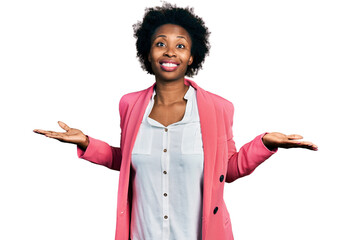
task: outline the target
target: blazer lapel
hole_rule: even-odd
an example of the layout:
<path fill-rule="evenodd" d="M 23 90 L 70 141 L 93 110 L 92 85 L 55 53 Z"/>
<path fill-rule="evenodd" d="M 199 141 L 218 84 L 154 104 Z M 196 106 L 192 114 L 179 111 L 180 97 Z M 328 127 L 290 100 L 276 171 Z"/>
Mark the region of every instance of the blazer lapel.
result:
<path fill-rule="evenodd" d="M 205 237 L 207 226 L 207 219 L 209 218 L 211 211 L 211 204 L 213 177 L 217 148 L 217 124 L 215 107 L 212 100 L 206 92 L 202 88 L 198 87 L 196 83 L 190 80 L 185 79 L 185 84 L 187 85 L 191 84 L 197 91 L 197 100 L 200 122 L 203 143 L 204 155 L 204 176 L 203 193 L 203 197 L 202 230 L 202 238 L 205 239 Z"/>
<path fill-rule="evenodd" d="M 152 86 L 146 89 L 140 94 L 139 94 L 135 100 L 134 105 L 130 106 L 131 110 L 129 111 L 129 115 L 127 121 L 125 132 L 124 134 L 125 138 L 123 142 L 125 143 L 122 154 L 123 158 L 120 174 L 122 175 L 124 173 L 125 175 L 119 178 L 124 180 L 119 182 L 119 188 L 124 190 L 121 195 L 117 195 L 122 199 L 118 199 L 118 201 L 122 200 L 124 207 L 127 204 L 128 190 L 131 186 L 129 186 L 130 175 L 131 163 L 131 156 L 133 148 L 142 120 L 144 113 L 152 95 L 155 82 Z M 131 193 L 129 193 L 129 200 L 131 200 Z M 131 208 L 131 201 L 130 206 Z"/>

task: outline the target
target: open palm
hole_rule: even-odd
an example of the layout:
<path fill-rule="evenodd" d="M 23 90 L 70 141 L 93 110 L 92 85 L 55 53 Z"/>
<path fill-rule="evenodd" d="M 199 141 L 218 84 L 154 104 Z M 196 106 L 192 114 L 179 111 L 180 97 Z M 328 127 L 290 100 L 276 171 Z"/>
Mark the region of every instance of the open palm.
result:
<path fill-rule="evenodd" d="M 308 141 L 298 141 L 304 138 L 302 136 L 297 134 L 287 135 L 277 132 L 272 132 L 272 133 L 265 134 L 263 138 L 263 142 L 269 149 L 282 148 L 304 148 L 312 150 L 318 150 L 318 146 L 313 143 Z"/>
<path fill-rule="evenodd" d="M 65 132 L 45 131 L 47 130 L 36 129 L 32 130 L 36 133 L 44 135 L 47 137 L 53 138 L 58 140 L 62 142 L 70 143 L 85 147 L 87 146 L 88 140 L 87 136 L 80 130 L 78 129 L 68 127 L 64 122 L 58 121 L 59 126 L 63 129 L 65 130 Z"/>

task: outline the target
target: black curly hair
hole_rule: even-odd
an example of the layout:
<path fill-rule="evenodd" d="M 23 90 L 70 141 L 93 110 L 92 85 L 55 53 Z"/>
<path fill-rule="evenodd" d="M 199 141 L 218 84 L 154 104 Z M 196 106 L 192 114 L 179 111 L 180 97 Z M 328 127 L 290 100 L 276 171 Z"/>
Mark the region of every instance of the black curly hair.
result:
<path fill-rule="evenodd" d="M 199 69 L 201 69 L 206 56 L 209 54 L 210 44 L 208 40 L 210 33 L 204 22 L 201 18 L 194 14 L 193 9 L 188 7 L 182 8 L 176 6 L 169 3 L 163 3 L 162 7 L 158 6 L 145 9 L 145 14 L 142 22 L 139 21 L 133 25 L 134 32 L 134 36 L 136 39 L 137 56 L 141 64 L 142 68 L 151 74 L 154 74 L 151 67 L 151 63 L 148 61 L 148 57 L 151 47 L 151 37 L 159 26 L 166 24 L 175 24 L 184 28 L 190 35 L 192 43 L 191 53 L 193 57 L 193 62 L 187 69 L 185 75 L 191 77 L 197 74 Z"/>

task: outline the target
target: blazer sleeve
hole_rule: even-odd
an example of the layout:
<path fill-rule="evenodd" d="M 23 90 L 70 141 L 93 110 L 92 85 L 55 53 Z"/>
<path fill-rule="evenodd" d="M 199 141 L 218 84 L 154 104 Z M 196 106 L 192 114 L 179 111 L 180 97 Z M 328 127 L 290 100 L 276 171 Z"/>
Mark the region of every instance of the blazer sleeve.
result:
<path fill-rule="evenodd" d="M 261 134 L 256 137 L 251 141 L 242 146 L 239 151 L 236 150 L 235 143 L 233 139 L 232 128 L 233 124 L 234 108 L 232 104 L 229 108 L 230 125 L 227 136 L 230 138 L 227 140 L 228 152 L 228 164 L 227 169 L 226 182 L 232 182 L 238 178 L 243 177 L 252 173 L 255 169 L 258 166 L 276 152 L 279 149 L 270 150 L 263 144 L 262 138 L 266 133 Z"/>
<path fill-rule="evenodd" d="M 81 149 L 77 146 L 77 153 L 78 157 L 89 161 L 96 164 L 102 165 L 111 169 L 119 171 L 120 169 L 121 164 L 122 156 L 121 148 L 111 146 L 105 142 L 88 136 L 89 140 L 89 144 L 86 150 L 85 151 Z"/>
<path fill-rule="evenodd" d="M 77 153 L 78 157 L 89 161 L 96 164 L 102 165 L 111 169 L 114 170 L 120 171 L 121 164 L 122 160 L 122 149 L 121 151 L 122 143 L 122 137 L 121 138 L 121 147 L 115 147 L 111 146 L 105 142 L 88 136 L 89 142 L 87 149 L 85 151 L 81 149 L 77 146 Z M 119 106 L 120 120 L 121 132 L 124 126 L 124 120 L 126 113 L 127 109 L 125 100 L 125 96 L 123 96 L 120 101 Z"/>

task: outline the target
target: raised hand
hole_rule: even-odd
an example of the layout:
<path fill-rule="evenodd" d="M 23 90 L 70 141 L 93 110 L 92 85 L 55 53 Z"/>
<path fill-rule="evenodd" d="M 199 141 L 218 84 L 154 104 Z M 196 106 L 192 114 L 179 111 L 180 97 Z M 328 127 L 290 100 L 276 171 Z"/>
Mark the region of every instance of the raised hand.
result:
<path fill-rule="evenodd" d="M 59 126 L 67 132 L 59 132 L 49 131 L 38 129 L 34 129 L 33 132 L 44 135 L 47 137 L 53 138 L 59 140 L 59 141 L 68 143 L 77 144 L 81 149 L 85 150 L 87 147 L 89 143 L 89 139 L 88 138 L 81 130 L 73 128 L 68 127 L 64 122 L 58 121 Z"/>
<path fill-rule="evenodd" d="M 275 132 L 265 134 L 262 140 L 266 147 L 271 150 L 278 148 L 304 148 L 312 150 L 317 151 L 318 149 L 317 145 L 313 144 L 312 142 L 304 141 L 296 141 L 304 138 L 302 136 L 297 134 L 287 135 L 281 133 Z"/>

